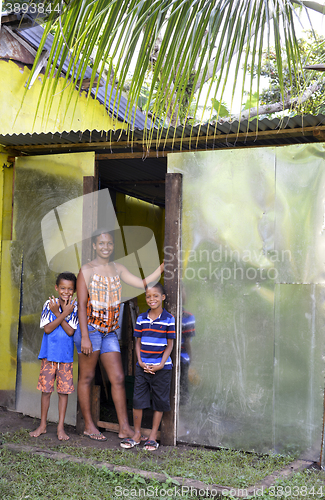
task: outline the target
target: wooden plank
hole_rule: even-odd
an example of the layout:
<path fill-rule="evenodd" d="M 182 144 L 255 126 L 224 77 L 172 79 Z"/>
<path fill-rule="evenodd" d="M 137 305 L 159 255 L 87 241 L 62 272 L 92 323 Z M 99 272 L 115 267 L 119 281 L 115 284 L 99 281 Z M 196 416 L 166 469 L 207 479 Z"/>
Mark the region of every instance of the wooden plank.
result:
<path fill-rule="evenodd" d="M 98 385 L 94 385 L 92 386 L 91 395 L 91 411 L 92 417 L 94 422 L 97 422 L 100 418 L 100 395 L 101 387 Z"/>
<path fill-rule="evenodd" d="M 83 236 L 82 251 L 82 265 L 92 260 L 92 248 L 90 240 L 85 238 L 85 236 L 94 231 L 97 227 L 97 212 L 96 207 L 93 206 L 93 201 L 96 199 L 90 199 L 93 197 L 88 197 L 84 196 L 83 203 L 83 223 L 82 232 Z M 95 176 L 84 176 L 83 181 L 83 195 L 92 193 L 97 190 L 98 182 L 96 186 L 96 180 Z"/>
<path fill-rule="evenodd" d="M 135 159 L 139 158 L 144 160 L 148 158 L 167 158 L 167 154 L 173 151 L 168 151 L 164 150 L 160 151 L 155 149 L 151 151 L 143 152 L 130 152 L 124 151 L 117 153 L 100 153 L 96 154 L 96 160 L 98 159 L 99 161 L 104 160 L 108 160 L 121 158 L 121 154 L 124 159 Z M 126 150 L 130 148 L 130 146 L 127 147 L 123 146 Z"/>
<path fill-rule="evenodd" d="M 319 141 L 323 141 L 321 142 L 325 141 L 325 131 L 323 130 L 319 130 L 318 128 L 313 131 L 313 136 Z"/>
<path fill-rule="evenodd" d="M 126 180 L 118 181 L 108 181 L 104 183 L 107 184 L 111 186 L 128 185 L 148 185 L 165 184 L 165 180 L 163 179 L 153 179 L 151 180 L 138 180 L 124 181 Z"/>
<path fill-rule="evenodd" d="M 166 308 L 170 313 L 174 315 L 176 324 L 176 339 L 172 353 L 173 369 L 173 373 L 171 389 L 171 411 L 164 413 L 161 425 L 161 444 L 175 446 L 177 434 L 176 432 L 179 392 L 180 357 L 181 339 L 181 295 L 180 291 L 181 283 L 181 263 L 179 258 L 181 247 L 181 219 L 182 197 L 182 175 L 177 173 L 166 173 L 165 198 L 165 249 L 168 248 L 169 259 L 165 263 L 164 284 L 167 296 L 165 303 Z"/>
<path fill-rule="evenodd" d="M 119 431 L 119 425 L 115 423 L 113 423 L 102 421 L 97 421 L 97 425 L 98 427 L 103 428 L 110 432 L 113 432 L 118 433 Z M 141 428 L 141 435 L 148 437 L 149 437 L 151 430 L 152 429 Z M 157 435 L 157 439 L 160 440 L 162 434 L 158 431 Z M 129 427 L 134 430 L 134 429 L 133 425 Z"/>

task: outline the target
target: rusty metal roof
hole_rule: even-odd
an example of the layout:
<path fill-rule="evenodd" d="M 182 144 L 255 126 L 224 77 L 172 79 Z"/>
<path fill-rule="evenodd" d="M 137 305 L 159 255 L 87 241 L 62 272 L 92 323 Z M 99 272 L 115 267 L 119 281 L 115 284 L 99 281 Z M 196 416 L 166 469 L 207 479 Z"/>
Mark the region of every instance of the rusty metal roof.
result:
<path fill-rule="evenodd" d="M 325 115 L 301 115 L 292 117 L 256 120 L 237 122 L 220 121 L 216 123 L 209 123 L 201 125 L 172 127 L 151 131 L 151 150 L 168 151 L 223 148 L 232 147 L 285 145 L 287 144 L 316 142 L 320 140 L 325 140 Z M 108 131 L 87 130 L 83 131 L 66 131 L 62 133 L 56 133 L 0 135 L 0 144 L 12 147 L 27 154 L 41 154 L 59 151 L 64 152 L 71 151 L 102 150 L 108 152 L 118 149 L 145 150 L 149 142 L 143 141 L 143 129 L 137 128 L 129 135 L 124 130 Z"/>

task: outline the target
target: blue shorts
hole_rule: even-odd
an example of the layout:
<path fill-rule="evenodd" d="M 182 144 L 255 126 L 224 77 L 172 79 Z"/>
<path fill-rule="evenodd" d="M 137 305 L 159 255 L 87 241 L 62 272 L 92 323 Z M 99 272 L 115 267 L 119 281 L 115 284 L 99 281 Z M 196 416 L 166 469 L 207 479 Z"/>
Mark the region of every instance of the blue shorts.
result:
<path fill-rule="evenodd" d="M 92 344 L 93 351 L 100 351 L 100 354 L 111 352 L 120 352 L 120 348 L 118 339 L 115 331 L 105 334 L 99 331 L 89 324 L 88 327 L 89 337 Z M 78 325 L 74 335 L 74 341 L 78 354 L 81 354 L 81 335 L 80 326 Z"/>

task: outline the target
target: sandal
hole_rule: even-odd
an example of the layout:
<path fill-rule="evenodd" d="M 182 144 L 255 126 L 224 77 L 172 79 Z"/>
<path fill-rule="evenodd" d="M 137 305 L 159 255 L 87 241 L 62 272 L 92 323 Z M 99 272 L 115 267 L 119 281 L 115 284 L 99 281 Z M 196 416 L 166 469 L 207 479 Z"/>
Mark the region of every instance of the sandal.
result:
<path fill-rule="evenodd" d="M 106 441 L 107 439 L 101 432 L 97 433 L 85 433 L 85 432 L 82 434 L 92 440 L 97 441 Z"/>
<path fill-rule="evenodd" d="M 123 448 L 128 449 L 134 448 L 134 447 L 139 445 L 140 443 L 141 442 L 136 442 L 134 439 L 130 438 L 125 438 L 120 442 L 120 446 Z"/>
<path fill-rule="evenodd" d="M 148 451 L 154 451 L 158 449 L 159 445 L 159 443 L 153 440 L 147 440 L 144 444 L 144 449 Z M 149 447 L 154 448 L 153 450 L 151 449 L 146 448 Z"/>

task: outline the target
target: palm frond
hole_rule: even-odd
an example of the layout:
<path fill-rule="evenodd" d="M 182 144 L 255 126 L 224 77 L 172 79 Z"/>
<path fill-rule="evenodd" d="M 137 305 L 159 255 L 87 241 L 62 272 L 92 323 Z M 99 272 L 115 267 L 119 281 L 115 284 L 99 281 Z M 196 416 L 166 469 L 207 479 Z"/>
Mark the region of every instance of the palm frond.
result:
<path fill-rule="evenodd" d="M 182 105 L 184 121 L 194 105 L 196 114 L 200 108 L 203 97 L 205 103 L 202 110 L 201 122 L 212 98 L 221 102 L 227 90 L 231 89 L 232 97 L 238 88 L 242 98 L 247 87 L 253 95 L 253 71 L 248 71 L 249 67 L 261 67 L 262 56 L 265 46 L 273 35 L 279 76 L 282 68 L 282 47 L 286 48 L 287 58 L 291 65 L 293 79 L 301 75 L 301 66 L 295 30 L 295 10 L 298 4 L 304 9 L 306 1 L 292 0 L 113 0 L 82 0 L 70 0 L 65 3 L 60 0 L 53 0 L 53 14 L 49 17 L 34 64 L 33 71 L 41 54 L 44 41 L 51 28 L 57 28 L 44 79 L 42 93 L 46 93 L 49 114 L 64 62 L 69 61 L 65 79 L 71 95 L 67 102 L 70 106 L 74 87 L 81 89 L 86 69 L 92 54 L 96 51 L 92 67 L 91 86 L 97 81 L 97 93 L 107 60 L 109 60 L 109 75 L 114 65 L 113 86 L 106 85 L 107 97 L 119 108 L 123 88 L 131 73 L 125 121 L 132 130 L 132 108 L 137 105 L 144 84 L 148 89 L 148 101 L 152 106 L 147 108 L 147 128 L 144 133 L 144 141 L 149 145 L 154 123 L 164 123 L 170 126 L 179 124 Z M 161 41 L 157 55 L 153 60 L 152 56 L 158 37 Z M 244 75 L 231 81 L 230 70 L 235 64 L 235 75 Z M 55 6 L 60 6 L 60 17 L 56 15 Z M 259 74 L 256 81 L 259 90 Z"/>

